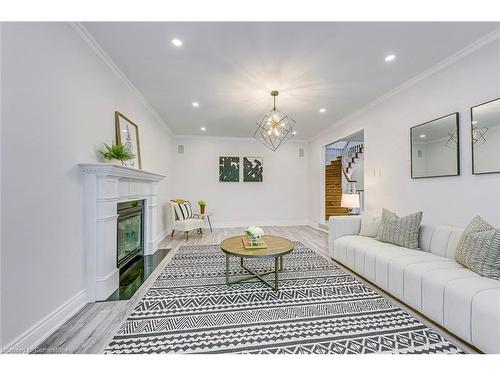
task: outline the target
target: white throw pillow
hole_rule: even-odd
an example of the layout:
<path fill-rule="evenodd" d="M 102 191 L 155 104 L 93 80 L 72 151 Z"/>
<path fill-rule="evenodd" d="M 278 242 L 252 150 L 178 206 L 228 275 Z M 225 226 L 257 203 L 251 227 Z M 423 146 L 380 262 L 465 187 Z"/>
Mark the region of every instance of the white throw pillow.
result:
<path fill-rule="evenodd" d="M 361 216 L 361 227 L 359 235 L 362 236 L 370 237 L 374 237 L 377 235 L 380 222 L 380 217 L 377 217 L 364 213 Z"/>

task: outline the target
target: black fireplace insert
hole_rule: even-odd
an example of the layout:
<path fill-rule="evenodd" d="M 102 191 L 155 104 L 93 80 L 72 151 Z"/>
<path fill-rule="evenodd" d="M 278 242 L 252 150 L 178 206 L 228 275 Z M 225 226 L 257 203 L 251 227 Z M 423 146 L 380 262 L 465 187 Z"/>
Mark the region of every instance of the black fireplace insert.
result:
<path fill-rule="evenodd" d="M 127 267 L 134 259 L 143 255 L 144 237 L 144 200 L 138 200 L 121 203 L 118 203 L 117 242 L 117 268 L 121 269 Z"/>

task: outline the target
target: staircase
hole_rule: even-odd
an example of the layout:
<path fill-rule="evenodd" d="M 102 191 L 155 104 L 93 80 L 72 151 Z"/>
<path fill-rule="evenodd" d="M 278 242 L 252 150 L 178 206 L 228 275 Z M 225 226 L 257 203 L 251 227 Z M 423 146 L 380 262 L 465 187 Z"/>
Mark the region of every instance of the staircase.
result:
<path fill-rule="evenodd" d="M 326 166 L 325 171 L 325 215 L 327 220 L 331 216 L 342 216 L 348 214 L 348 209 L 340 206 L 342 194 L 342 175 L 343 175 L 341 158 L 339 157 Z"/>

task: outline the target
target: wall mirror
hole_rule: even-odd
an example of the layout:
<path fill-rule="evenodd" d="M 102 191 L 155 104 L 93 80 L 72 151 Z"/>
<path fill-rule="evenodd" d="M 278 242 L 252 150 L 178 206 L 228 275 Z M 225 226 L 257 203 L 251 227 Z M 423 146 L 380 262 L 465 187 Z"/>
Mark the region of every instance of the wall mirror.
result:
<path fill-rule="evenodd" d="M 454 113 L 416 126 L 410 129 L 411 158 L 411 178 L 423 178 L 449 176 L 455 176 L 460 174 L 459 161 L 459 134 L 458 113 Z"/>
<path fill-rule="evenodd" d="M 471 130 L 472 152 L 472 170 L 473 174 L 500 173 L 500 98 L 481 104 L 471 108 Z"/>

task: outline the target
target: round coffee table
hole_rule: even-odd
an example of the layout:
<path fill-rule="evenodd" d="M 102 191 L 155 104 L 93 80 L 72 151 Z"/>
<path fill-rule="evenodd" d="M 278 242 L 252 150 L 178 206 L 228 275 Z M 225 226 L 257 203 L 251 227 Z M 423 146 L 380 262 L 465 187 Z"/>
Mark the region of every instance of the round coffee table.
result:
<path fill-rule="evenodd" d="M 229 285 L 239 283 L 250 282 L 254 279 L 258 279 L 275 290 L 278 291 L 278 273 L 283 270 L 283 256 L 289 254 L 293 249 L 293 243 L 289 240 L 283 237 L 268 235 L 262 237 L 268 247 L 265 249 L 245 249 L 242 240 L 243 235 L 239 235 L 223 240 L 220 246 L 221 250 L 225 253 L 226 261 L 226 284 Z M 259 274 L 248 268 L 244 264 L 244 258 L 274 258 L 274 270 Z M 229 262 L 230 256 L 235 256 L 240 258 L 240 266 L 251 275 L 231 282 L 229 276 Z M 263 276 L 274 273 L 274 285 L 263 278 Z"/>

